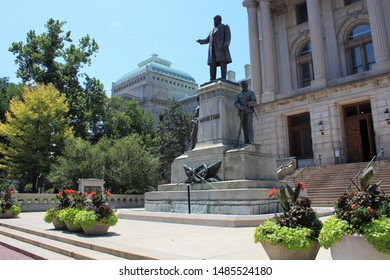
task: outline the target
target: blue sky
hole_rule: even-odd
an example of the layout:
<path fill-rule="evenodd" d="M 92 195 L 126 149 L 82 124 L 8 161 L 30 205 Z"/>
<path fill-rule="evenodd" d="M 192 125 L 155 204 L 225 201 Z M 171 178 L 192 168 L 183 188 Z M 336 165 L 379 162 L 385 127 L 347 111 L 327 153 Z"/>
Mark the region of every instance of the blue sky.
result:
<path fill-rule="evenodd" d="M 111 96 L 111 84 L 123 75 L 137 68 L 138 63 L 148 58 L 154 53 L 172 62 L 172 67 L 182 70 L 193 76 L 197 83 L 201 84 L 209 80 L 209 69 L 207 65 L 207 45 L 199 45 L 195 40 L 206 38 L 213 25 L 213 17 L 218 14 L 222 16 L 222 22 L 229 25 L 232 33 L 231 52 L 233 63 L 228 65 L 228 69 L 236 72 L 238 80 L 244 78 L 244 65 L 249 63 L 249 43 L 247 25 L 247 11 L 242 5 L 242 0 L 96 0 L 92 1 L 82 0 L 18 0 L 16 1 L 3 1 L 0 22 L 1 31 L 0 40 L 0 77 L 9 77 L 11 82 L 19 82 L 15 74 L 17 67 L 14 62 L 15 56 L 7 50 L 13 42 L 21 41 L 25 44 L 27 31 L 35 30 L 38 35 L 46 31 L 44 26 L 50 18 L 67 22 L 63 28 L 64 31 L 72 31 L 71 36 L 75 43 L 82 37 L 88 34 L 97 41 L 100 49 L 96 56 L 92 60 L 91 66 L 83 69 L 88 75 L 98 78 L 103 83 L 108 96 Z"/>

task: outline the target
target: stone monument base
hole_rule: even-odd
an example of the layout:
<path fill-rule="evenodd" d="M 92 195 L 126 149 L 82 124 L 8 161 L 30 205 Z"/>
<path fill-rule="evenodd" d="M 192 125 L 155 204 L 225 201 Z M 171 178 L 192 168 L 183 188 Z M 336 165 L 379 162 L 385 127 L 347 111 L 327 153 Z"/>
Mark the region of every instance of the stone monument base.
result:
<path fill-rule="evenodd" d="M 246 144 L 242 145 L 243 135 L 237 110 L 234 104 L 236 96 L 241 90 L 238 84 L 222 80 L 204 84 L 198 91 L 200 102 L 197 141 L 195 148 L 176 158 L 171 166 L 171 184 L 159 185 L 158 191 L 145 193 L 145 211 L 208 214 L 252 215 L 272 213 L 278 210 L 278 200 L 267 197 L 272 188 L 279 188 L 284 183 L 277 180 L 277 169 L 275 156 L 266 151 L 258 144 Z M 192 177 L 191 172 L 185 172 L 184 165 L 190 170 L 199 170 L 198 167 L 212 167 L 210 173 L 200 173 L 195 175 L 210 177 L 206 178 Z M 216 182 L 198 184 L 206 179 L 219 181 Z M 220 166 L 219 170 L 214 170 L 214 166 Z M 193 182 L 189 185 L 182 182 Z M 186 190 L 190 185 L 190 192 Z"/>
<path fill-rule="evenodd" d="M 190 205 L 191 213 L 202 214 L 217 214 L 240 215 L 253 215 L 273 213 L 280 210 L 278 200 L 267 197 L 272 188 L 280 188 L 282 181 L 243 180 L 232 180 L 190 185 Z M 188 184 L 167 184 L 159 186 L 159 191 L 151 192 L 145 194 L 145 210 L 155 212 L 164 212 L 189 213 L 188 198 Z"/>

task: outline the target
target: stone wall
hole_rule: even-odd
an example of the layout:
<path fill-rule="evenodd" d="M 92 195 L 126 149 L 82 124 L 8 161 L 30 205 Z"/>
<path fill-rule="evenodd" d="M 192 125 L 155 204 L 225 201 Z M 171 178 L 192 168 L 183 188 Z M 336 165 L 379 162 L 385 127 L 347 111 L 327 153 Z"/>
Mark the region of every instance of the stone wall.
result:
<path fill-rule="evenodd" d="M 384 119 L 384 112 L 386 108 L 390 108 L 390 102 L 388 93 L 390 89 L 390 74 L 384 74 L 370 77 L 366 72 L 367 79 L 363 80 L 352 81 L 348 83 L 344 81 L 334 81 L 330 87 L 314 92 L 307 92 L 303 91 L 296 95 L 289 98 L 277 100 L 273 102 L 257 105 L 255 109 L 259 119 L 254 119 L 255 143 L 263 146 L 261 147 L 273 154 L 278 158 L 289 157 L 288 117 L 294 115 L 305 112 L 310 113 L 311 128 L 313 145 L 314 159 L 321 155 L 323 164 L 334 164 L 336 160 L 335 157 L 335 151 L 340 151 L 339 163 L 346 162 L 346 148 L 345 133 L 343 123 L 343 106 L 354 102 L 369 101 L 371 105 L 373 123 L 375 134 L 376 150 L 379 152 L 382 148 L 386 151 L 390 151 L 390 142 L 386 140 L 390 138 L 390 126 Z M 323 131 L 321 132 L 318 124 L 321 120 L 323 123 Z M 385 153 L 385 158 L 389 159 L 390 153 Z"/>
<path fill-rule="evenodd" d="M 55 194 L 24 193 L 14 193 L 12 197 L 16 201 L 18 201 L 20 205 L 23 212 L 34 212 L 45 211 L 50 208 L 57 205 L 56 196 Z M 113 195 L 109 199 L 109 204 L 114 208 L 144 208 L 144 195 Z"/>

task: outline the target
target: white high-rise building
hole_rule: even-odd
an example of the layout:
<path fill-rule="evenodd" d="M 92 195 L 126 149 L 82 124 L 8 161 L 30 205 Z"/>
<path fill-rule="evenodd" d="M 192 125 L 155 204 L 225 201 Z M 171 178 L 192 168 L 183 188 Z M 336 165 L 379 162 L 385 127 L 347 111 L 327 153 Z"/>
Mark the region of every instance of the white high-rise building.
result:
<path fill-rule="evenodd" d="M 171 62 L 165 59 L 159 58 L 157 54 L 153 54 L 150 58 L 138 64 L 138 68 L 124 75 L 112 84 L 112 97 L 117 96 L 127 100 L 135 99 L 140 103 L 139 107 L 152 114 L 154 121 L 158 121 L 160 113 L 165 107 L 169 99 L 174 99 L 181 103 L 185 110 L 192 111 L 196 108 L 197 104 L 196 98 L 197 98 L 196 92 L 199 87 L 192 76 L 185 72 L 171 67 Z"/>

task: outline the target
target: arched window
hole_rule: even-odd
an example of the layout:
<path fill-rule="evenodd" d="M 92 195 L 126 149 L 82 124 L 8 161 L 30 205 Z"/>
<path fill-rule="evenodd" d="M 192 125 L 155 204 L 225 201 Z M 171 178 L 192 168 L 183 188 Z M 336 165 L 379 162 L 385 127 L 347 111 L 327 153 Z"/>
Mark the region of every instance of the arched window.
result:
<path fill-rule="evenodd" d="M 311 43 L 309 42 L 303 46 L 299 52 L 298 55 L 297 61 L 299 77 L 299 83 L 300 87 L 305 87 L 310 86 L 311 82 L 314 78 L 314 75 L 312 61 L 312 54 Z"/>
<path fill-rule="evenodd" d="M 367 24 L 357 25 L 350 33 L 346 45 L 347 52 L 349 55 L 349 61 L 351 74 L 360 73 L 372 69 L 372 65 L 375 63 L 375 59 L 372 41 L 371 34 L 370 26 Z"/>

